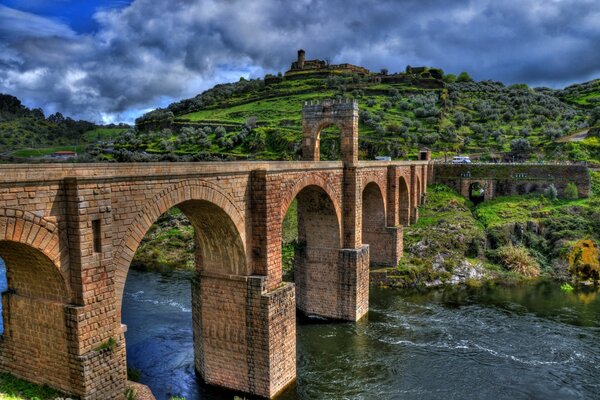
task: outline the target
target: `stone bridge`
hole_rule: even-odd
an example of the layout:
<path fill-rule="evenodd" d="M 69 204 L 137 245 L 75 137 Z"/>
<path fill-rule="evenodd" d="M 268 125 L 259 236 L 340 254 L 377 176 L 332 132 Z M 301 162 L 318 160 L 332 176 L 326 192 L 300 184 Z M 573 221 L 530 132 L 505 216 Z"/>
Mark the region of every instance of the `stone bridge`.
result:
<path fill-rule="evenodd" d="M 193 331 L 196 369 L 207 383 L 271 398 L 296 379 L 296 307 L 305 313 L 338 320 L 358 321 L 368 310 L 369 263 L 396 265 L 402 254 L 402 227 L 416 221 L 428 178 L 429 161 L 399 162 L 358 162 L 358 110 L 355 102 L 307 104 L 304 109 L 303 162 L 4 165 L 0 166 L 0 256 L 6 262 L 9 290 L 2 295 L 4 332 L 0 339 L 0 370 L 37 383 L 46 384 L 85 399 L 122 399 L 126 388 L 125 326 L 121 322 L 121 302 L 130 263 L 143 237 L 160 215 L 174 207 L 181 208 L 195 229 L 197 277 L 192 286 Z M 282 282 L 281 236 L 283 219 L 294 198 L 298 203 L 299 246 L 296 258 L 295 284 Z M 342 162 L 318 162 L 319 131 L 330 124 L 338 125 L 342 133 Z"/>
<path fill-rule="evenodd" d="M 472 197 L 472 189 L 476 186 L 483 190 L 483 200 L 489 200 L 498 196 L 502 196 L 543 192 L 552 183 L 557 189 L 558 195 L 562 196 L 568 184 L 572 183 L 576 185 L 580 197 L 589 197 L 591 190 L 591 179 L 587 166 L 580 164 L 544 164 L 522 163 L 483 163 L 461 164 L 433 163 L 430 171 L 432 175 L 431 183 L 440 183 L 450 186 L 467 198 Z"/>

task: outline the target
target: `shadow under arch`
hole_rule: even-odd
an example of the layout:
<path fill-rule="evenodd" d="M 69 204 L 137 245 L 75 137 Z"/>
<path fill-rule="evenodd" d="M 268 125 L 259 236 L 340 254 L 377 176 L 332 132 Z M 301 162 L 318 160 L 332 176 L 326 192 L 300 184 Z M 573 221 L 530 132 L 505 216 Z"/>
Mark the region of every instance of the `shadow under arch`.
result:
<path fill-rule="evenodd" d="M 0 256 L 4 261 L 6 269 L 7 289 L 2 295 L 2 314 L 4 329 L 0 343 L 0 370 L 35 383 L 44 384 L 68 392 L 72 392 L 71 381 L 71 348 L 69 339 L 70 335 L 68 323 L 69 317 L 69 295 L 68 286 L 56 263 L 47 254 L 29 244 L 3 239 L 0 243 Z"/>
<path fill-rule="evenodd" d="M 370 264 L 384 264 L 389 258 L 387 254 L 387 246 L 389 234 L 386 228 L 386 219 L 385 204 L 381 189 L 376 182 L 370 182 L 364 188 L 362 194 L 362 244 L 369 244 Z"/>
<path fill-rule="evenodd" d="M 341 318 L 340 301 L 337 288 L 341 285 L 338 262 L 341 245 L 341 235 L 338 211 L 333 200 L 323 188 L 317 185 L 310 184 L 301 188 L 285 205 L 282 215 L 285 216 L 293 200 L 297 200 L 297 243 L 295 247 L 294 268 L 294 281 L 296 288 L 296 308 L 307 315 L 329 318 Z"/>
<path fill-rule="evenodd" d="M 468 197 L 471 202 L 475 205 L 479 204 L 485 201 L 485 186 L 479 182 L 474 182 L 469 185 L 468 191 L 469 195 Z"/>
<path fill-rule="evenodd" d="M 399 196 L 398 200 L 399 214 L 399 221 L 400 225 L 406 226 L 410 225 L 411 206 L 410 195 L 409 187 L 404 177 L 400 176 L 398 183 L 398 190 Z"/>

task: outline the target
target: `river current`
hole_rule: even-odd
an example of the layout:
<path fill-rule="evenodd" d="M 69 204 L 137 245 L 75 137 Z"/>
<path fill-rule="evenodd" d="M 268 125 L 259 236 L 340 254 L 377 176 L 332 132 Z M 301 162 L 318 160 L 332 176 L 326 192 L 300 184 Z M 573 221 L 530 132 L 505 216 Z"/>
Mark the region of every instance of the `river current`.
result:
<path fill-rule="evenodd" d="M 457 287 L 424 291 L 401 291 L 389 289 L 371 289 L 369 315 L 357 323 L 313 323 L 301 321 L 297 325 L 298 381 L 281 395 L 281 399 L 579 399 L 600 398 L 600 292 L 592 288 L 580 288 L 565 294 L 554 281 L 512 286 L 488 285 L 478 288 Z M 168 399 L 172 395 L 184 396 L 187 400 L 204 399 L 233 399 L 232 393 L 204 385 L 194 373 L 191 316 L 190 273 L 176 272 L 164 274 L 130 271 L 127 283 L 123 309 L 123 322 L 128 325 L 127 338 L 128 365 L 141 371 L 141 381 L 151 387 L 158 400 Z"/>

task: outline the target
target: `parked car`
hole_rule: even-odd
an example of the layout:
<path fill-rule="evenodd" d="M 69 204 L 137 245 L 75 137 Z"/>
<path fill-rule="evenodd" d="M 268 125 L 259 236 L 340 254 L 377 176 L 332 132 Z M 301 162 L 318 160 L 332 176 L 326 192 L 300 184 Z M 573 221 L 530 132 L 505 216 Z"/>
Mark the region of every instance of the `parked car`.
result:
<path fill-rule="evenodd" d="M 471 163 L 470 157 L 468 156 L 455 156 L 454 158 L 453 156 L 452 163 L 454 164 Z"/>

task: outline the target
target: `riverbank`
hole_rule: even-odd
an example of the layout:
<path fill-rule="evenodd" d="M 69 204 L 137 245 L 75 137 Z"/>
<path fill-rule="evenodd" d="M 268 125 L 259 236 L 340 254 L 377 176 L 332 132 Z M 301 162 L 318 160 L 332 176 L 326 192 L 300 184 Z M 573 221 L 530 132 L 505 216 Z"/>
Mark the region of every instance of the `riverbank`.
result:
<path fill-rule="evenodd" d="M 542 277 L 575 283 L 597 284 L 600 277 L 600 264 L 598 248 L 600 241 L 600 174 L 596 172 L 592 174 L 593 187 L 591 198 L 554 199 L 549 195 L 531 195 L 502 197 L 481 203 L 476 206 L 446 186 L 434 185 L 429 187 L 426 202 L 420 209 L 419 222 L 404 229 L 404 256 L 397 267 L 374 269 L 371 274 L 371 282 L 375 285 L 399 287 L 424 287 L 463 283 L 469 285 L 479 285 L 481 281 L 491 280 L 511 283 L 520 280 Z"/>

